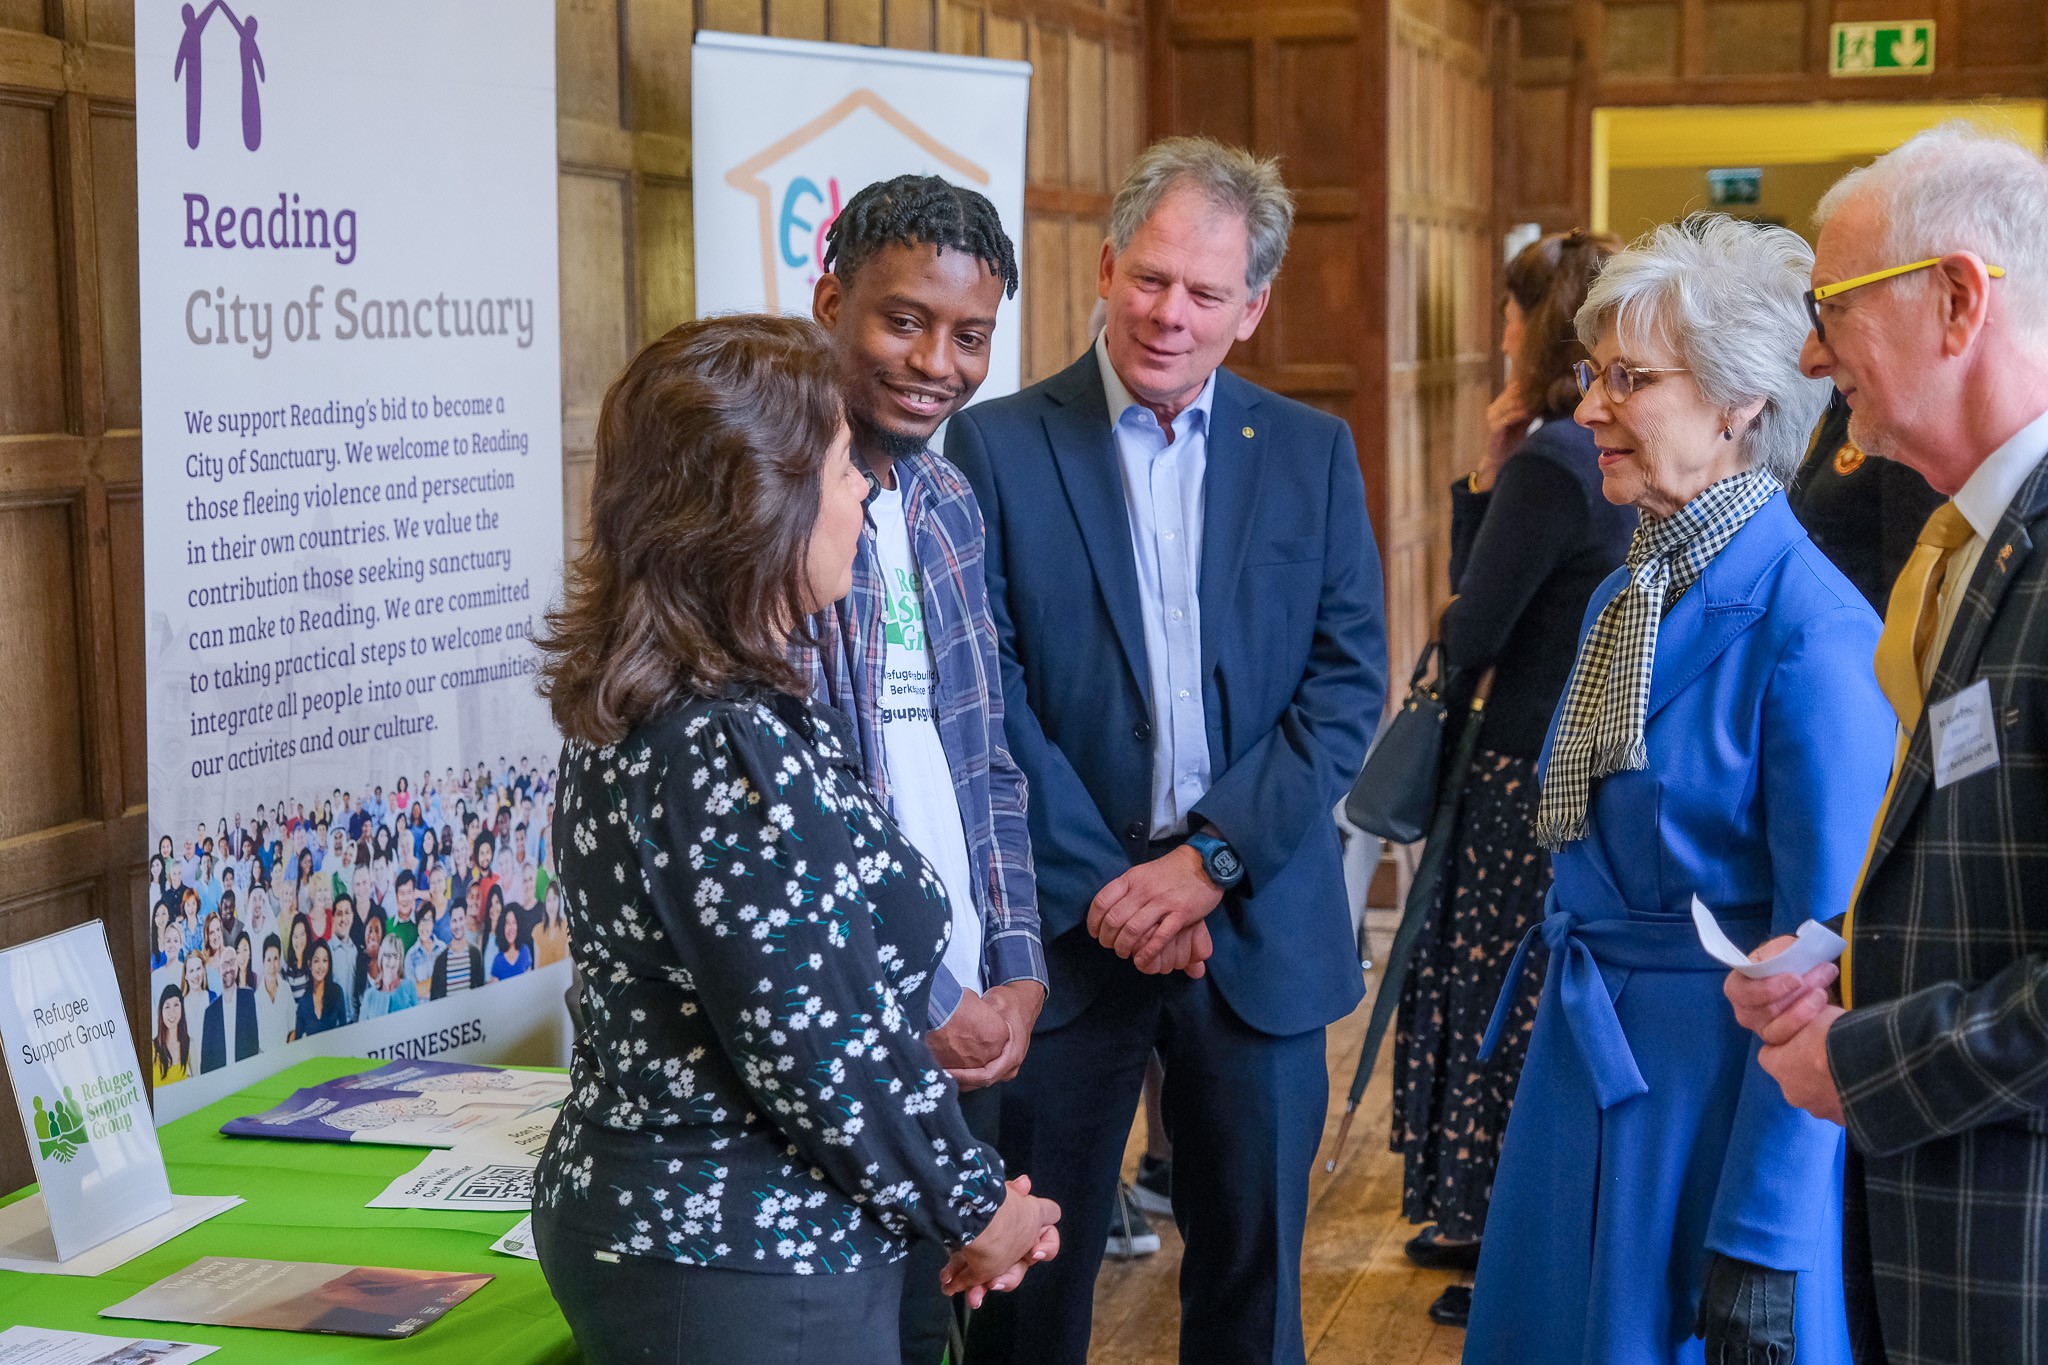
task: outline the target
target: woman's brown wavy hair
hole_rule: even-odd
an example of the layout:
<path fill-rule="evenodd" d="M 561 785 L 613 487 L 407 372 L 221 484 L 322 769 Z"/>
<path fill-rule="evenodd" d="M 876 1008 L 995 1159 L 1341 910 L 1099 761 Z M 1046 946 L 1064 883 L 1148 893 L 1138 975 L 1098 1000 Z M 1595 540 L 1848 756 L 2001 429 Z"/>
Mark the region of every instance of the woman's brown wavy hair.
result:
<path fill-rule="evenodd" d="M 1626 245 L 1616 236 L 1577 230 L 1543 237 L 1519 252 L 1506 269 L 1506 293 L 1523 311 L 1526 334 L 1519 354 L 1514 357 L 1514 381 L 1527 412 L 1553 420 L 1569 416 L 1581 399 L 1572 367 L 1577 360 L 1590 359 L 1576 334 L 1575 317 L 1591 286 L 1608 260 Z"/>
<path fill-rule="evenodd" d="M 806 613 L 808 547 L 819 511 L 824 462 L 845 418 L 838 377 L 823 330 L 807 319 L 741 314 L 682 324 L 642 350 L 610 387 L 599 415 L 588 546 L 566 567 L 563 606 L 547 615 L 539 688 L 566 738 L 608 744 L 692 694 L 728 695 L 754 688 L 806 691 L 788 656 L 789 638 Z"/>

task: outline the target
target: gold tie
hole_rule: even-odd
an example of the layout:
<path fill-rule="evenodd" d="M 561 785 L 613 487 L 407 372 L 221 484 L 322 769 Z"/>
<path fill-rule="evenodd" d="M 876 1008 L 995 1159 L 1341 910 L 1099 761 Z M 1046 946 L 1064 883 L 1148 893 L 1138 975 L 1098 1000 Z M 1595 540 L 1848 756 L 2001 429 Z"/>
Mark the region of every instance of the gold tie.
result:
<path fill-rule="evenodd" d="M 1940 620 L 1939 595 L 1950 559 L 1975 533 L 1953 500 L 1936 509 L 1917 538 L 1916 545 L 1890 594 L 1883 628 L 1873 661 L 1877 681 L 1899 720 L 1899 732 L 1890 781 L 1873 823 L 1864 861 L 1851 893 L 1843 934 L 1851 943 L 1842 960 L 1841 983 L 1844 1006 L 1852 1002 L 1851 969 L 1854 912 L 1912 736 L 1922 716 L 1930 651 Z"/>

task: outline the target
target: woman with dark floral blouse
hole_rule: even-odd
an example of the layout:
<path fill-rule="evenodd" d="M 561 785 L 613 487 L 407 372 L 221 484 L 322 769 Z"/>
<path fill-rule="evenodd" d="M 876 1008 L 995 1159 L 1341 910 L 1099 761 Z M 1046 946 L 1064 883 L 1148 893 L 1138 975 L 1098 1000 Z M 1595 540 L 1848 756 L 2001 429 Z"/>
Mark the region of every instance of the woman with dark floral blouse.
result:
<path fill-rule="evenodd" d="M 635 359 L 608 393 L 600 419 L 589 546 L 570 568 L 564 608 L 550 616 L 542 685 L 566 739 L 555 821 L 571 952 L 582 982 L 587 1026 L 573 1054 L 572 1095 L 539 1166 L 534 1224 L 542 1266 L 587 1358 L 895 1365 L 903 1256 L 912 1238 L 952 1247 L 943 1285 L 977 1302 L 1057 1251 L 1056 1210 L 966 1129 L 952 1084 L 922 1041 L 927 997 L 952 924 L 942 882 L 862 785 L 839 714 L 811 703 L 786 658 L 792 625 L 847 592 L 867 487 L 855 467 L 824 337 L 809 321 L 731 316 L 678 327 Z"/>

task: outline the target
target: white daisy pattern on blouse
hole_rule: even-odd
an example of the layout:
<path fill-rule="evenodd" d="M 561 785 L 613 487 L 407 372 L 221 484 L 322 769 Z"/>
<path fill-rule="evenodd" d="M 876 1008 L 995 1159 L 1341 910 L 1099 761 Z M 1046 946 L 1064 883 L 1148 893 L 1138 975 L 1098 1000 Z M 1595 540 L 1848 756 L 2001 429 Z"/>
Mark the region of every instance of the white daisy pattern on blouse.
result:
<path fill-rule="evenodd" d="M 842 1273 L 900 1258 L 912 1236 L 958 1245 L 981 1231 L 1004 1197 L 1000 1159 L 966 1130 L 949 1079 L 922 1042 L 931 975 L 950 935 L 951 915 L 938 877 L 868 794 L 842 740 L 845 719 L 815 704 L 770 695 L 756 700 L 695 700 L 610 746 L 567 745 L 556 818 L 572 954 L 583 984 L 586 1027 L 572 1058 L 572 1094 L 538 1170 L 535 1202 L 596 1243 L 629 1254 L 792 1274 Z"/>

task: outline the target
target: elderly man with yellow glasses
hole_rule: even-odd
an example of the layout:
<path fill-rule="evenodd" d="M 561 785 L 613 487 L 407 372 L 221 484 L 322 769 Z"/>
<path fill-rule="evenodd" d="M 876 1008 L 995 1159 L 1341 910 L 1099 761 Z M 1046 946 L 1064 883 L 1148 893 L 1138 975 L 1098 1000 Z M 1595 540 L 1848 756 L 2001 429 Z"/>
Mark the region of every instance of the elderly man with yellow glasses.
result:
<path fill-rule="evenodd" d="M 1793 1104 L 1848 1128 L 1844 1271 L 1859 1362 L 2048 1362 L 2048 1047 L 2048 184 L 2048 166 L 2036 153 L 1957 124 L 1925 133 L 1838 184 L 1822 202 L 1803 369 L 1832 379 L 1851 411 L 1850 436 L 1864 451 L 1908 464 L 1948 499 L 1929 518 L 1891 593 L 1873 668 L 1899 720 L 1897 760 L 1842 927 L 1850 948 L 1840 964 L 1840 1003 L 1829 997 L 1837 968 L 1726 983 L 1739 1019 L 1763 1038 L 1760 1061 Z"/>

